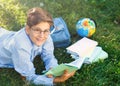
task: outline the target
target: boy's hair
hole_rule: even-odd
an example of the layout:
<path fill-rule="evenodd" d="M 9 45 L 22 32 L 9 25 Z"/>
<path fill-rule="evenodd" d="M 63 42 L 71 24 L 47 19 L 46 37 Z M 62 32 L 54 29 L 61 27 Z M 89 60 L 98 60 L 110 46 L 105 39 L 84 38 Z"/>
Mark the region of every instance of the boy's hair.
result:
<path fill-rule="evenodd" d="M 46 11 L 41 8 L 40 8 L 37 7 L 33 8 L 29 10 L 28 9 L 27 18 L 27 22 L 26 22 L 29 27 L 31 27 L 40 23 L 41 22 L 47 22 L 51 25 L 53 25 L 53 23 L 52 16 Z"/>

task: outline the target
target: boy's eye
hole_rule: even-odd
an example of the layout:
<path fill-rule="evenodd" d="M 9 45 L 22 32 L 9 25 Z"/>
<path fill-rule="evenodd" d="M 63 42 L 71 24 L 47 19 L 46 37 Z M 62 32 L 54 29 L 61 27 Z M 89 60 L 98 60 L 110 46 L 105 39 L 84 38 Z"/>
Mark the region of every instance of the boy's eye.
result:
<path fill-rule="evenodd" d="M 38 29 L 34 29 L 34 31 L 41 31 Z"/>
<path fill-rule="evenodd" d="M 45 30 L 44 32 L 49 32 L 49 30 Z"/>

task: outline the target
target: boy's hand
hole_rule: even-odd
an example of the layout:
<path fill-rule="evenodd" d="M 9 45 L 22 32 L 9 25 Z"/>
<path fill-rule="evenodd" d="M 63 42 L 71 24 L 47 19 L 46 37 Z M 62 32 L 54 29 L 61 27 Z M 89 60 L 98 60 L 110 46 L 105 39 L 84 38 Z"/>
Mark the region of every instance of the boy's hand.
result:
<path fill-rule="evenodd" d="M 65 70 L 63 74 L 64 75 L 58 76 L 60 77 L 55 77 L 54 82 L 55 83 L 64 82 L 75 74 L 75 71 L 70 73 L 68 73 L 68 70 Z"/>

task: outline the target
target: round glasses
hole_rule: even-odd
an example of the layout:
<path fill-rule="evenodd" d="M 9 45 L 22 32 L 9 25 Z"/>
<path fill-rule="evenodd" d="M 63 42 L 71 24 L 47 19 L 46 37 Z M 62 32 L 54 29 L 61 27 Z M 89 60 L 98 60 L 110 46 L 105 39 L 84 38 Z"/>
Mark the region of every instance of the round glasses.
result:
<path fill-rule="evenodd" d="M 42 34 L 42 33 L 46 35 L 48 35 L 50 33 L 50 29 L 49 31 L 48 29 L 43 31 L 38 28 L 31 28 L 32 32 L 33 30 L 35 34 Z"/>

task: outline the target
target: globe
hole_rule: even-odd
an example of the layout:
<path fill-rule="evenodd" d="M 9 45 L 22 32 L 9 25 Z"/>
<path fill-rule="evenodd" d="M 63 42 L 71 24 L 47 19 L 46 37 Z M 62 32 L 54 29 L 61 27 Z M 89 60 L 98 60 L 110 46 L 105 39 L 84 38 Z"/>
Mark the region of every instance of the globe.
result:
<path fill-rule="evenodd" d="M 80 18 L 76 24 L 76 30 L 79 36 L 84 37 L 90 37 L 95 33 L 96 27 L 95 23 L 92 19 L 88 18 L 82 18 L 81 20 Z"/>

